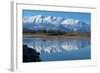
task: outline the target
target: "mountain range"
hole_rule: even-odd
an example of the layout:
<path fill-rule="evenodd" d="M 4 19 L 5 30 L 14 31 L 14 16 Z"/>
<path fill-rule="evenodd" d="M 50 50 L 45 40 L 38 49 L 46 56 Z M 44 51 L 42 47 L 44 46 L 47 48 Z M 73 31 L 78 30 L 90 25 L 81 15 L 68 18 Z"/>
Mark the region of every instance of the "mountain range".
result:
<path fill-rule="evenodd" d="M 31 30 L 36 31 L 44 30 L 48 31 L 53 30 L 54 31 L 69 32 L 90 32 L 90 24 L 88 24 L 85 22 L 75 19 L 69 18 L 65 18 L 61 17 L 49 16 L 37 15 L 35 16 L 29 16 L 23 17 L 23 31 L 33 31 Z"/>

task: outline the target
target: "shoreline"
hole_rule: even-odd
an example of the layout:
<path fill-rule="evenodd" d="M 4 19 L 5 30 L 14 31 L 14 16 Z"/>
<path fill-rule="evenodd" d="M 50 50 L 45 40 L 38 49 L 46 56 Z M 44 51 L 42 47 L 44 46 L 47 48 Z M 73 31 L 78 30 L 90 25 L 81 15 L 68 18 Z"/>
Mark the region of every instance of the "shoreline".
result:
<path fill-rule="evenodd" d="M 87 36 L 81 36 L 77 35 L 73 36 L 59 35 L 52 35 L 54 36 L 50 35 L 46 35 L 36 34 L 35 35 L 31 34 L 23 34 L 23 37 L 26 38 L 36 38 L 49 39 L 91 39 L 91 37 Z"/>

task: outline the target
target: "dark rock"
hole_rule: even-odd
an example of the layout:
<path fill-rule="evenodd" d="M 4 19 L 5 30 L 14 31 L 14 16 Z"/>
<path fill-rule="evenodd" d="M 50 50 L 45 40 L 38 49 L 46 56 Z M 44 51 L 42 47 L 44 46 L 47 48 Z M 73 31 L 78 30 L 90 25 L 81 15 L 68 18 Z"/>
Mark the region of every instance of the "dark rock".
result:
<path fill-rule="evenodd" d="M 41 61 L 40 57 L 40 53 L 38 52 L 34 49 L 30 48 L 26 45 L 23 45 L 23 62 L 37 62 Z"/>

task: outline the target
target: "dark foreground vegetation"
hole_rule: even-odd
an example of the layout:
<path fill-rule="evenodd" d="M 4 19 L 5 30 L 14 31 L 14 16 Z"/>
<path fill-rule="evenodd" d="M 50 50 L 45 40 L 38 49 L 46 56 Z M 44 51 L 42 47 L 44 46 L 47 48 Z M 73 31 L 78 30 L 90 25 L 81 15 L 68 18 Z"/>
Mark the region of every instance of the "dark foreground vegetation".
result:
<path fill-rule="evenodd" d="M 40 62 L 41 61 L 40 57 L 40 53 L 38 52 L 34 49 L 30 48 L 26 45 L 23 45 L 23 62 Z"/>

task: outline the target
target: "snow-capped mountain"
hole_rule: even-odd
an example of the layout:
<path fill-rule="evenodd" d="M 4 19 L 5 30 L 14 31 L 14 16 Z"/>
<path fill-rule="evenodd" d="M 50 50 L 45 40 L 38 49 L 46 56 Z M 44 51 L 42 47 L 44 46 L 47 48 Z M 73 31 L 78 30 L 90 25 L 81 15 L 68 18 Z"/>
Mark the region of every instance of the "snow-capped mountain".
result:
<path fill-rule="evenodd" d="M 36 30 L 34 31 L 45 29 L 46 31 L 51 30 L 57 30 L 67 32 L 90 32 L 90 24 L 88 24 L 79 20 L 75 19 L 67 18 L 66 19 L 61 17 L 49 16 L 35 15 L 37 16 L 27 16 L 23 18 L 23 29 L 26 30 Z"/>

